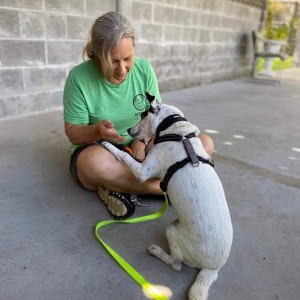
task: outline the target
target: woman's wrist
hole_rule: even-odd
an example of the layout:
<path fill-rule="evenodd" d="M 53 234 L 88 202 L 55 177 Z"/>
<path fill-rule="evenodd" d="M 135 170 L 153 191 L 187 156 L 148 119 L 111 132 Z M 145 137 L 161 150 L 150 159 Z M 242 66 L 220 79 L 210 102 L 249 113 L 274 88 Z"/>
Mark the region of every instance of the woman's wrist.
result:
<path fill-rule="evenodd" d="M 148 143 L 149 142 L 145 139 L 143 139 L 139 141 L 142 142 L 145 146 L 146 147 Z"/>

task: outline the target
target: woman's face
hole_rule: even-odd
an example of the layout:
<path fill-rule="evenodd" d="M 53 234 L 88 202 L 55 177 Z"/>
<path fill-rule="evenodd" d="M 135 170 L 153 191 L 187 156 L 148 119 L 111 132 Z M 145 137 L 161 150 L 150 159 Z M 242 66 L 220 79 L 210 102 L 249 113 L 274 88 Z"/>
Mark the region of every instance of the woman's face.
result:
<path fill-rule="evenodd" d="M 133 66 L 134 62 L 134 51 L 133 40 L 130 38 L 124 38 L 120 43 L 111 53 L 111 62 L 113 70 L 113 77 L 110 81 L 115 84 L 119 84 L 123 82 L 126 78 L 127 75 Z"/>

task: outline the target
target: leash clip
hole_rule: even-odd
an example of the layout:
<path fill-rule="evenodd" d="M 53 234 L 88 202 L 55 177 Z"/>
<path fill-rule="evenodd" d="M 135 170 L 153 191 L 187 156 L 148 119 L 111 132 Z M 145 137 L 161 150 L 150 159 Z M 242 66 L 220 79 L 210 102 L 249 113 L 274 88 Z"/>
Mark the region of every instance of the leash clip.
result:
<path fill-rule="evenodd" d="M 139 207 L 152 207 L 152 205 L 150 204 L 142 204 L 136 199 L 131 202 L 135 203 L 133 204 Z"/>

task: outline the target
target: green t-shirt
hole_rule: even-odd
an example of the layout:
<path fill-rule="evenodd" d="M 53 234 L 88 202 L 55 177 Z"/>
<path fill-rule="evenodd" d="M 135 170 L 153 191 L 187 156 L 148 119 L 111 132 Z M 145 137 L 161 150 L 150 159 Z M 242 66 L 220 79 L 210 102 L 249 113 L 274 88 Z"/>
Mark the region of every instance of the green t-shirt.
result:
<path fill-rule="evenodd" d="M 156 77 L 153 69 L 148 61 L 137 57 L 135 57 L 134 65 L 128 74 L 124 82 L 118 85 L 108 82 L 100 72 L 94 60 L 88 60 L 75 67 L 70 71 L 65 84 L 63 100 L 64 102 L 64 121 L 71 124 L 84 124 L 88 125 L 97 123 L 105 119 L 107 119 L 114 123 L 115 128 L 119 135 L 124 136 L 126 140 L 125 144 L 130 144 L 133 138 L 128 135 L 127 130 L 139 121 L 141 113 L 146 110 L 149 104 L 145 96 L 145 90 L 156 96 L 159 101 L 161 101 Z M 78 145 L 71 146 L 72 153 Z"/>

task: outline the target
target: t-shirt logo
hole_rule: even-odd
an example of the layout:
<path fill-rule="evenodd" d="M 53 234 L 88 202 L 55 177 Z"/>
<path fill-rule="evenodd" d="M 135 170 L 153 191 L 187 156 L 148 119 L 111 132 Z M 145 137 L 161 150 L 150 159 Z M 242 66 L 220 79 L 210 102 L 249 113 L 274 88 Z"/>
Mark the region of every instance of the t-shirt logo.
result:
<path fill-rule="evenodd" d="M 140 111 L 144 111 L 146 107 L 146 97 L 142 94 L 138 94 L 134 97 L 133 102 L 133 104 L 136 109 Z"/>

